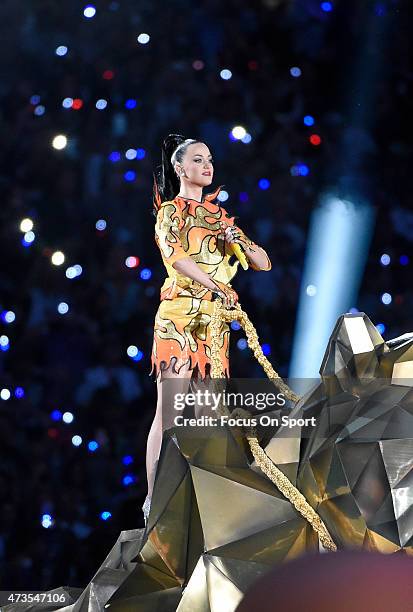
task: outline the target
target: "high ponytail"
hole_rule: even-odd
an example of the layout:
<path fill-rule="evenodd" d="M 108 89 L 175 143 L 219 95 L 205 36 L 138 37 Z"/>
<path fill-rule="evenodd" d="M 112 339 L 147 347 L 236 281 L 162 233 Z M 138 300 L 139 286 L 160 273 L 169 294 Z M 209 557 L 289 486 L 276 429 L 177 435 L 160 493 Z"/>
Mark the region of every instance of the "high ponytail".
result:
<path fill-rule="evenodd" d="M 174 169 L 174 164 L 176 161 L 181 162 L 188 146 L 199 141 L 194 139 L 186 139 L 183 135 L 177 134 L 169 134 L 164 140 L 162 146 L 162 162 L 153 174 L 153 213 L 155 217 L 162 202 L 173 199 L 179 191 L 180 187 L 180 181 Z M 174 159 L 171 161 L 172 155 Z"/>

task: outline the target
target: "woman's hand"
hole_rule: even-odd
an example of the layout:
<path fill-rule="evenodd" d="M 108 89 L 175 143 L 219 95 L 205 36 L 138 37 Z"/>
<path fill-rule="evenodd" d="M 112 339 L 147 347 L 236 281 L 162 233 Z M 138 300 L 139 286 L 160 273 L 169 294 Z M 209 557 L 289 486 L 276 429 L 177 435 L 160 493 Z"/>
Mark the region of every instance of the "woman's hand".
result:
<path fill-rule="evenodd" d="M 239 297 L 235 290 L 221 282 L 211 278 L 212 283 L 217 287 L 216 293 L 223 299 L 223 302 L 226 307 L 233 307 L 238 301 Z"/>
<path fill-rule="evenodd" d="M 253 243 L 245 234 L 240 228 L 235 225 L 231 226 L 227 225 L 225 222 L 221 221 L 220 224 L 223 231 L 222 234 L 227 243 L 232 244 L 236 243 L 241 245 L 245 250 Z"/>

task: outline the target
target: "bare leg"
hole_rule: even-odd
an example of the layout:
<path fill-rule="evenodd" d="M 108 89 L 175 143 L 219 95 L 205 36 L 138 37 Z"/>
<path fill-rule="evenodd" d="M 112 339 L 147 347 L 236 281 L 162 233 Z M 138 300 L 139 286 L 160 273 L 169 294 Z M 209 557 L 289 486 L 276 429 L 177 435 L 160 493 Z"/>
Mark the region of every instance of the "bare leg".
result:
<path fill-rule="evenodd" d="M 186 393 L 190 384 L 190 380 L 194 370 L 189 368 L 190 362 L 181 367 L 178 374 L 173 371 L 173 366 L 176 361 L 174 356 L 168 368 L 159 372 L 157 378 L 157 404 L 155 416 L 148 436 L 147 445 L 146 463 L 148 486 L 148 498 L 151 498 L 162 441 L 164 431 L 174 426 L 174 419 L 178 414 L 173 405 L 173 394 L 171 394 L 171 389 L 175 393 Z M 166 378 L 175 379 L 172 386 L 161 384 Z"/>

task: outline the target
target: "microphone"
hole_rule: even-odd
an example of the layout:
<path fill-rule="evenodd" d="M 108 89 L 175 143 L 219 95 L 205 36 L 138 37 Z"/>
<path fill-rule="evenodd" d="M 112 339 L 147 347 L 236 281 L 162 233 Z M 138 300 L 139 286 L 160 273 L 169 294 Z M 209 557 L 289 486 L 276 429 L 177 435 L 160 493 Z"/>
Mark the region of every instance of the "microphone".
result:
<path fill-rule="evenodd" d="M 233 253 L 239 261 L 243 269 L 246 270 L 249 268 L 249 265 L 246 257 L 243 251 L 238 243 L 230 243 L 229 246 Z M 224 231 L 229 226 L 225 222 L 221 222 L 221 227 L 223 227 Z"/>

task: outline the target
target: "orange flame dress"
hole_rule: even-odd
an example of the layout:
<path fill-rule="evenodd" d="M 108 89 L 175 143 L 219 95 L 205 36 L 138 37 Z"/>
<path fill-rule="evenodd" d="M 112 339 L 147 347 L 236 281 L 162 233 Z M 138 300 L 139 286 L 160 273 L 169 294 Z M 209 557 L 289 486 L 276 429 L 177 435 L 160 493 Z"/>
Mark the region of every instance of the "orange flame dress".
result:
<path fill-rule="evenodd" d="M 212 193 L 204 195 L 201 201 L 180 196 L 176 196 L 173 200 L 161 202 L 158 209 L 155 227 L 155 240 L 159 248 L 167 272 L 167 276 L 160 290 L 160 304 L 155 316 L 153 344 L 151 358 L 152 367 L 149 375 L 157 375 L 160 370 L 169 366 L 172 357 L 176 356 L 175 372 L 179 371 L 183 364 L 190 362 L 190 369 L 197 367 L 201 378 L 205 379 L 207 363 L 210 367 L 211 345 L 210 322 L 214 304 L 212 291 L 190 278 L 182 275 L 171 264 L 182 258 L 190 256 L 202 270 L 209 274 L 212 278 L 231 286 L 230 282 L 237 272 L 239 262 L 234 256 L 230 247 L 223 237 L 217 237 L 222 231 L 219 222 L 224 221 L 229 225 L 234 225 L 234 217 L 229 216 L 224 207 L 214 202 L 222 187 L 221 185 Z M 220 351 L 225 376 L 229 377 L 229 341 L 230 329 L 227 323 L 223 322 L 220 329 Z"/>

